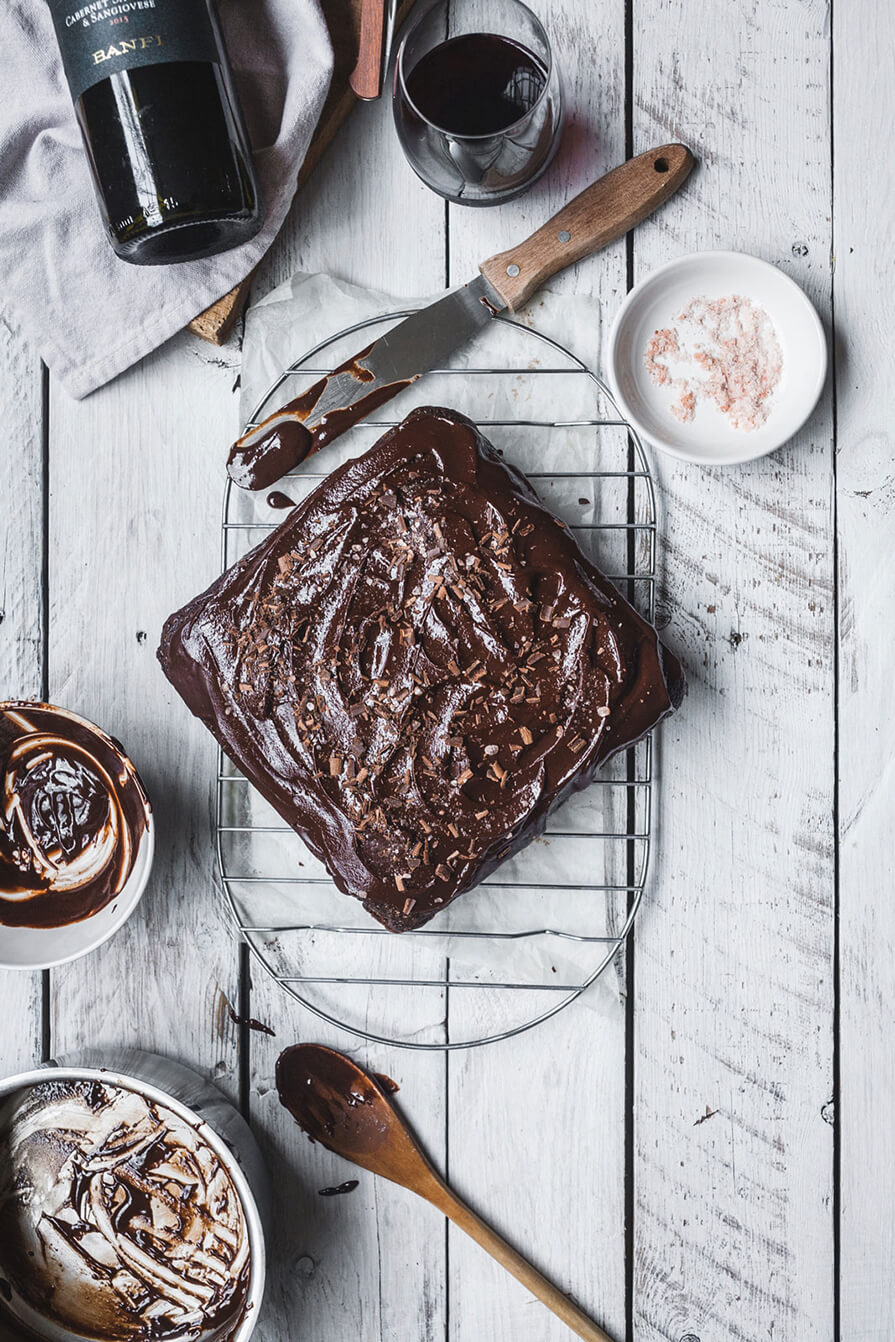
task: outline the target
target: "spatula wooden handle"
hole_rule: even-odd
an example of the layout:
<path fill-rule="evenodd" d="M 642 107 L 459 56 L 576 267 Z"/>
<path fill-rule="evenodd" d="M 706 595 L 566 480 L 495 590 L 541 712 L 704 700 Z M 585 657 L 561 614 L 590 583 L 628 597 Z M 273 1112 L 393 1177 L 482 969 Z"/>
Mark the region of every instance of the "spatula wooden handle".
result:
<path fill-rule="evenodd" d="M 653 149 L 625 162 L 585 189 L 524 242 L 485 261 L 479 268 L 510 309 L 516 311 L 554 274 L 624 235 L 666 201 L 687 178 L 695 161 L 685 145 L 672 143 Z"/>
<path fill-rule="evenodd" d="M 363 0 L 360 23 L 359 48 L 356 65 L 349 78 L 350 87 L 358 98 L 364 100 L 374 100 L 380 97 L 382 81 L 382 66 L 386 19 L 386 0 Z"/>
<path fill-rule="evenodd" d="M 423 1187 L 416 1185 L 416 1191 L 433 1203 L 455 1224 L 466 1233 L 541 1301 L 575 1333 L 586 1342 L 613 1342 L 608 1334 L 592 1320 L 561 1291 L 547 1279 L 457 1197 L 447 1185 L 433 1172 L 433 1179 Z"/>

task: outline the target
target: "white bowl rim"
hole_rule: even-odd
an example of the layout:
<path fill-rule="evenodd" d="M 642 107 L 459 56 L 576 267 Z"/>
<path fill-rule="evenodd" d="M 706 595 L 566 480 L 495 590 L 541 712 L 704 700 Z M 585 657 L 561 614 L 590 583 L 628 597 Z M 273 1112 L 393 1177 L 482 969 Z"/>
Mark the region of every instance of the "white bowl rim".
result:
<path fill-rule="evenodd" d="M 823 390 L 828 370 L 829 354 L 826 333 L 817 309 L 801 285 L 777 265 L 751 253 L 727 249 L 704 249 L 672 258 L 653 269 L 635 284 L 625 296 L 612 322 L 607 348 L 607 371 L 612 394 L 624 416 L 643 438 L 664 453 L 692 464 L 707 466 L 741 465 L 775 452 L 799 432 L 815 410 Z M 776 442 L 744 451 L 735 455 L 715 453 L 689 453 L 661 438 L 638 417 L 622 390 L 616 371 L 618 344 L 623 324 L 634 301 L 650 283 L 683 266 L 707 258 L 769 270 L 797 295 L 817 333 L 821 355 L 811 393 L 811 400 L 798 427 Z"/>
<path fill-rule="evenodd" d="M 26 961 L 5 959 L 3 952 L 3 934 L 8 928 L 0 923 L 0 969 L 30 972 L 59 967 L 91 953 L 115 934 L 131 916 L 139 903 L 147 886 L 152 869 L 155 849 L 155 822 L 152 804 L 139 771 L 123 746 L 91 720 L 73 711 L 43 700 L 3 699 L 0 703 L 0 712 L 9 706 L 37 706 L 49 709 L 60 709 L 66 715 L 110 741 L 132 768 L 146 800 L 146 827 L 138 845 L 131 871 L 116 899 L 118 907 L 114 917 L 87 944 L 72 952 L 48 958 L 42 957 Z M 64 924 L 45 929 L 27 929 L 64 935 L 67 927 L 82 927 L 90 922 L 90 916 L 71 924 Z"/>
<path fill-rule="evenodd" d="M 254 1194 L 234 1152 L 206 1120 L 174 1096 L 154 1085 L 129 1074 L 101 1067 L 68 1067 L 50 1063 L 30 1070 L 0 1079 L 0 1103 L 20 1090 L 27 1090 L 47 1081 L 70 1080 L 97 1081 L 134 1091 L 170 1109 L 197 1131 L 224 1164 L 237 1190 L 246 1219 L 250 1250 L 250 1279 L 242 1314 L 235 1331 L 228 1337 L 227 1342 L 247 1342 L 257 1324 L 266 1280 L 266 1246 L 261 1215 Z"/>

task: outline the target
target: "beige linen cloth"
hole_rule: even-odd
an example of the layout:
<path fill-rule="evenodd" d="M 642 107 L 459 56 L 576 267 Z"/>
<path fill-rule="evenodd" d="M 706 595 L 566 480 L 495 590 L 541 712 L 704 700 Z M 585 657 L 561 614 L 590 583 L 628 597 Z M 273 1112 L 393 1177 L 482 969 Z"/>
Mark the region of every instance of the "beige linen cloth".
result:
<path fill-rule="evenodd" d="M 247 275 L 265 253 L 284 220 L 294 194 L 296 179 L 326 96 L 333 64 L 330 42 L 317 0 L 220 0 L 219 15 L 254 150 L 266 218 L 259 235 L 243 246 L 204 260 L 156 267 L 138 267 L 118 259 L 106 240 L 45 0 L 2 0 L 0 14 L 0 312 L 9 325 L 23 333 L 72 395 L 81 398 L 150 352 Z"/>

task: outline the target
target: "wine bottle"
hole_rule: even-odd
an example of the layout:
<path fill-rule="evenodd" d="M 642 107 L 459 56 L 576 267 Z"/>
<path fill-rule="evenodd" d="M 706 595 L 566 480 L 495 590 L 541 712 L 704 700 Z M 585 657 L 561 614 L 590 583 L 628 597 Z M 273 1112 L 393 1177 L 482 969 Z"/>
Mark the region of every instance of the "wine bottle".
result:
<path fill-rule="evenodd" d="M 112 247 L 122 260 L 142 265 L 187 261 L 226 250 L 249 240 L 261 226 L 263 215 L 247 137 L 212 0 L 48 0 L 101 211 Z"/>

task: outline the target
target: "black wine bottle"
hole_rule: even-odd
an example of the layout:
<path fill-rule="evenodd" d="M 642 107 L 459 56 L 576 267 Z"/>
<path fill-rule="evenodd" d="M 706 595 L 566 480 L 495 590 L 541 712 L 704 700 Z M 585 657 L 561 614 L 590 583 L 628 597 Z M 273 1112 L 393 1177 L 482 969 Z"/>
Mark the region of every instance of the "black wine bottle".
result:
<path fill-rule="evenodd" d="M 143 265 L 188 261 L 229 249 L 250 239 L 260 228 L 263 217 L 250 149 L 212 0 L 48 0 L 101 211 L 112 247 L 122 260 Z"/>

